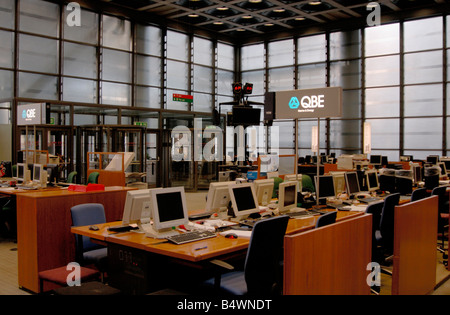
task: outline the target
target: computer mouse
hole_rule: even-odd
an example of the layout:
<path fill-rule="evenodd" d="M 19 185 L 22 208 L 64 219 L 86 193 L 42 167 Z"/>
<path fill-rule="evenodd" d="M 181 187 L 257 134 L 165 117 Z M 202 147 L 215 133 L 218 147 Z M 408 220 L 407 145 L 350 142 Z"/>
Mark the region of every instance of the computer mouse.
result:
<path fill-rule="evenodd" d="M 230 233 L 228 234 L 224 237 L 232 239 L 236 239 L 239 237 L 234 233 Z"/>
<path fill-rule="evenodd" d="M 98 231 L 99 229 L 97 226 L 93 225 L 94 226 L 90 226 L 89 229 L 89 230 Z"/>

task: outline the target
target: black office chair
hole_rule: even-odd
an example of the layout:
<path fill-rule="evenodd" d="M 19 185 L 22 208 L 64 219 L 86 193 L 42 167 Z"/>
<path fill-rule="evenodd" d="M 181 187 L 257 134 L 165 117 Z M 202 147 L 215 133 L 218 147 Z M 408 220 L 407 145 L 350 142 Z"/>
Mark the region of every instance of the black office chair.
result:
<path fill-rule="evenodd" d="M 378 201 L 380 202 L 375 202 L 368 205 L 366 209 L 366 213 L 368 214 L 372 214 L 372 262 L 376 262 L 380 263 L 382 260 L 382 256 L 378 246 L 377 245 L 377 233 L 379 233 L 380 227 L 380 223 L 382 211 L 384 205 L 384 201 Z"/>
<path fill-rule="evenodd" d="M 218 273 L 215 278 L 207 280 L 203 285 L 207 288 L 214 288 L 214 294 L 265 296 L 277 294 L 281 290 L 279 286 L 282 278 L 280 274 L 280 263 L 282 260 L 284 238 L 289 218 L 288 216 L 278 216 L 259 221 L 254 225 L 246 257 L 243 271 L 232 271 L 224 274 Z M 228 270 L 232 270 L 233 266 L 228 266 Z"/>
<path fill-rule="evenodd" d="M 420 200 L 427 197 L 428 195 L 427 190 L 424 186 L 423 188 L 419 188 L 414 190 L 411 195 L 411 202 L 415 201 Z"/>
<path fill-rule="evenodd" d="M 449 198 L 446 192 L 447 186 L 441 186 L 439 187 L 435 187 L 432 191 L 431 195 L 438 195 L 438 233 L 441 237 L 441 244 L 438 249 L 444 254 L 444 259 L 446 259 L 445 248 L 444 250 L 445 238 L 445 231 L 448 224 L 449 204 Z"/>
<path fill-rule="evenodd" d="M 91 242 L 89 237 L 77 235 L 76 244 L 76 254 L 77 260 L 81 265 L 94 264 L 102 273 L 102 282 L 103 280 L 103 274 L 106 270 L 107 266 L 107 247 Z M 73 226 L 87 226 L 106 223 L 106 219 L 103 205 L 96 203 L 87 203 L 71 207 L 71 213 Z"/>
<path fill-rule="evenodd" d="M 394 236 L 395 206 L 399 204 L 400 198 L 400 193 L 396 193 L 387 196 L 384 201 L 380 222 L 380 226 L 379 233 L 377 233 L 377 243 L 381 246 L 382 250 L 384 256 L 390 256 L 393 254 Z"/>
<path fill-rule="evenodd" d="M 333 211 L 322 215 L 317 219 L 315 227 L 316 228 L 322 227 L 327 225 L 332 224 L 336 222 L 337 215 L 337 211 Z"/>
<path fill-rule="evenodd" d="M 439 187 L 439 174 L 435 175 L 424 176 L 425 187 L 429 190 L 431 190 L 437 187 Z"/>

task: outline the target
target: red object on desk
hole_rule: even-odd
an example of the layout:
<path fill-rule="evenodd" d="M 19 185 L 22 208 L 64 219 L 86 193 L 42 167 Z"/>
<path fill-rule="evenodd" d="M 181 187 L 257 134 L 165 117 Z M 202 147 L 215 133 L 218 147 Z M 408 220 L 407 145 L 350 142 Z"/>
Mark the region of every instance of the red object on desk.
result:
<path fill-rule="evenodd" d="M 70 191 L 82 192 L 97 191 L 103 191 L 105 190 L 105 186 L 101 184 L 93 184 L 89 183 L 87 186 L 83 185 L 70 185 L 68 189 Z"/>

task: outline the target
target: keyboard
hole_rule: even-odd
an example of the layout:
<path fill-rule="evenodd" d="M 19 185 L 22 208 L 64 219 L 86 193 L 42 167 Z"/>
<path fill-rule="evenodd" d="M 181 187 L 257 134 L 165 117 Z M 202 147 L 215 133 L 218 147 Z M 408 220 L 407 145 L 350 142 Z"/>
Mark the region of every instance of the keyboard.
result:
<path fill-rule="evenodd" d="M 18 189 L 29 190 L 35 190 L 39 189 L 37 187 L 29 186 L 17 186 Z"/>
<path fill-rule="evenodd" d="M 217 236 L 215 232 L 204 230 L 206 231 L 192 231 L 167 237 L 167 240 L 173 243 L 178 245 L 187 243 L 201 240 L 210 238 L 215 237 Z"/>
<path fill-rule="evenodd" d="M 360 202 L 365 203 L 369 203 L 382 200 L 382 198 L 376 197 L 367 197 L 369 198 L 364 198 L 358 199 Z"/>

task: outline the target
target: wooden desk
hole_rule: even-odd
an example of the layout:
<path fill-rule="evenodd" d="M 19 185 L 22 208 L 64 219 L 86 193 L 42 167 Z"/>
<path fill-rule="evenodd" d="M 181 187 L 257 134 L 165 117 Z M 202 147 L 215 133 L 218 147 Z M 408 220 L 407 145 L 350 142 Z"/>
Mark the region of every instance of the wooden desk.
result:
<path fill-rule="evenodd" d="M 82 192 L 75 192 L 64 189 L 41 190 L 16 194 L 17 202 L 17 231 L 19 287 L 35 292 L 39 292 L 38 272 L 52 268 L 64 266 L 71 262 L 75 261 L 75 239 L 70 230 L 72 223 L 70 208 L 75 205 L 86 203 L 100 203 L 104 205 L 107 222 L 121 220 L 127 191 L 134 189 L 122 187 L 107 187 L 104 191 Z"/>

